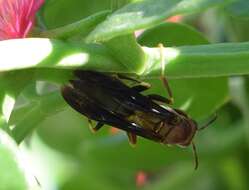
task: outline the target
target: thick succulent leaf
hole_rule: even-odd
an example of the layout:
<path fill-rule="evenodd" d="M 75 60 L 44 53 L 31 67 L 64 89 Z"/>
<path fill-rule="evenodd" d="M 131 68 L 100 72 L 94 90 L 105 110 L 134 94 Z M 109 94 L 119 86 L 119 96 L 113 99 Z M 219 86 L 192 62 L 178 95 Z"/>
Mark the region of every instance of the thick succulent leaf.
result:
<path fill-rule="evenodd" d="M 185 111 L 192 117 L 197 120 L 206 118 L 221 106 L 227 101 L 229 97 L 228 92 L 228 82 L 227 78 L 223 77 L 216 78 L 205 78 L 183 79 L 176 79 L 168 80 L 173 93 L 174 101 L 173 107 L 179 108 Z M 145 80 L 152 84 L 152 88 L 146 93 L 154 93 L 159 94 L 163 96 L 167 96 L 167 92 L 162 83 L 160 79 L 156 79 L 152 80 Z"/>
<path fill-rule="evenodd" d="M 226 6 L 224 10 L 225 14 L 225 29 L 227 32 L 228 39 L 231 41 L 248 41 L 249 39 L 248 35 L 249 29 L 249 5 L 247 0 L 236 0 L 235 2 Z"/>
<path fill-rule="evenodd" d="M 28 39 L 21 39 L 2 41 L 0 43 L 1 60 L 0 61 L 0 71 L 8 71 L 29 68 L 45 68 L 68 69 L 82 68 L 96 70 L 106 72 L 130 72 L 127 68 L 113 58 L 105 47 L 98 45 L 75 44 L 63 42 L 58 40 L 53 40 L 37 38 L 32 38 Z M 167 76 L 171 78 L 188 78 L 212 76 L 213 77 L 222 76 L 241 75 L 249 73 L 248 61 L 249 57 L 249 45 L 248 41 L 243 43 L 225 43 L 205 45 L 183 46 L 169 48 L 165 48 L 166 72 Z M 160 54 L 158 48 L 150 48 L 144 47 L 145 52 L 146 50 L 148 61 L 145 63 L 147 68 L 144 72 L 147 76 L 158 76 L 161 71 Z"/>
<path fill-rule="evenodd" d="M 237 0 L 227 6 L 225 7 L 227 8 L 225 8 L 228 13 L 233 16 L 243 19 L 249 19 L 249 5 L 248 0 Z"/>
<path fill-rule="evenodd" d="M 189 45 L 193 45 L 208 44 L 208 40 L 204 37 L 202 33 L 198 32 L 197 30 L 190 26 L 185 24 L 177 23 L 166 22 L 159 25 L 150 29 L 144 31 L 138 38 L 138 43 L 143 46 L 149 47 L 153 47 L 158 46 L 159 42 L 160 43 L 166 42 L 165 47 L 171 47 Z"/>
<path fill-rule="evenodd" d="M 81 39 L 93 30 L 97 24 L 103 21 L 110 12 L 108 11 L 103 11 L 98 13 L 97 13 L 88 17 L 61 27 L 56 28 L 54 29 L 43 31 L 35 35 L 39 37 L 54 38 L 66 39 L 69 38 L 75 38 L 76 35 L 77 37 Z"/>
<path fill-rule="evenodd" d="M 37 97 L 36 101 L 32 102 L 29 104 L 25 106 L 18 109 L 19 111 L 14 112 L 10 121 L 11 126 L 12 125 L 16 127 L 12 130 L 12 134 L 17 143 L 21 143 L 24 138 L 28 135 L 37 127 L 38 127 L 39 123 L 46 119 L 47 117 L 55 114 L 56 113 L 61 111 L 65 107 L 65 103 L 61 96 L 59 92 L 55 91 L 57 92 L 52 92 L 43 96 L 39 97 Z"/>
<path fill-rule="evenodd" d="M 177 14 L 194 13 L 218 4 L 227 2 L 229 0 L 141 0 L 127 5 L 113 13 L 106 21 L 97 26 L 95 30 L 88 36 L 87 41 L 106 41 L 114 37 L 134 32 L 136 30 L 144 28 L 152 27 L 161 22 L 165 19 L 169 17 Z"/>
<path fill-rule="evenodd" d="M 45 24 L 49 29 L 58 27 L 72 23 L 87 17 L 98 12 L 100 12 L 104 10 L 110 10 L 111 8 L 111 0 L 92 0 L 90 4 L 88 0 L 69 0 L 71 1 L 65 0 L 48 0 L 45 5 L 41 11 L 41 14 Z"/>
<path fill-rule="evenodd" d="M 113 57 L 123 65 L 126 67 L 129 72 L 136 73 L 142 73 L 144 70 L 146 65 L 143 63 L 146 63 L 146 55 L 144 51 L 140 45 L 137 42 L 136 38 L 134 34 L 127 34 L 129 35 L 120 36 L 112 39 L 104 43 L 104 44 L 108 49 Z"/>
<path fill-rule="evenodd" d="M 5 190 L 26 190 L 28 189 L 28 185 L 23 168 L 23 163 L 21 160 L 20 152 L 19 152 L 17 147 L 13 140 L 4 132 L 0 130 L 0 165 L 1 170 L 0 175 L 0 189 Z"/>
<path fill-rule="evenodd" d="M 216 109 L 224 103 L 228 98 L 228 83 L 227 78 L 221 77 L 212 78 L 214 77 L 210 78 L 176 79 L 169 80 L 170 86 L 173 92 L 175 102 L 174 106 L 187 111 L 193 118 L 198 119 L 202 118 L 209 115 Z M 139 37 L 139 41 L 142 45 L 155 46 L 160 43 L 163 43 L 168 46 L 194 45 L 201 44 L 207 44 L 208 42 L 201 34 L 192 28 L 188 26 L 180 24 L 174 23 L 165 23 L 160 25 L 145 32 Z M 148 79 L 147 81 L 153 85 L 151 90 L 146 93 L 153 93 L 160 94 L 164 96 L 166 95 L 166 89 L 162 89 L 164 88 L 158 76 L 158 79 Z M 165 54 L 167 53 L 165 50 Z"/>
<path fill-rule="evenodd" d="M 106 48 L 102 46 L 97 44 L 93 45 L 67 43 L 57 40 L 53 40 L 42 38 L 30 38 L 26 39 L 18 39 L 2 41 L 0 43 L 1 60 L 0 61 L 0 72 L 14 70 L 37 67 L 38 68 L 75 68 L 83 66 L 87 69 L 99 70 L 101 67 L 101 71 L 106 68 L 106 71 L 119 71 L 126 70 L 123 66 L 112 58 Z"/>
<path fill-rule="evenodd" d="M 16 99 L 24 87 L 32 80 L 33 72 L 29 70 L 24 70 L 26 71 L 21 71 L 17 72 L 13 71 L 10 72 L 0 73 L 0 90 L 1 88 L 0 95 L 0 114 L 6 123 L 7 122 L 8 122 L 16 101 Z"/>
<path fill-rule="evenodd" d="M 242 43 L 221 43 L 206 45 L 184 46 L 164 48 L 165 62 L 165 74 L 170 78 L 189 78 L 229 76 L 236 75 L 243 75 L 249 72 L 248 62 L 249 56 L 249 42 L 244 42 Z M 144 48 L 148 55 L 147 70 L 144 71 L 144 74 L 149 77 L 158 76 L 161 72 L 160 52 L 158 48 L 148 48 L 144 47 Z"/>

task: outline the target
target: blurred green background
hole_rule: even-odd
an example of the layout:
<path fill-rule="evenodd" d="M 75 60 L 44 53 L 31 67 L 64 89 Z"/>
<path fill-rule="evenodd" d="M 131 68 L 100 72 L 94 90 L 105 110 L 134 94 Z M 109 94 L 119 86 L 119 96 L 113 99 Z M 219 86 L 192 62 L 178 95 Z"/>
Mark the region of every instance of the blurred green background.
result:
<path fill-rule="evenodd" d="M 248 76 L 235 76 L 228 78 L 179 79 L 169 81 L 176 101 L 175 107 L 182 108 L 201 124 L 205 123 L 217 111 L 218 118 L 213 124 L 204 130 L 197 133 L 195 139 L 200 163 L 197 171 L 194 170 L 194 162 L 191 147 L 185 149 L 173 146 L 165 146 L 139 137 L 135 149 L 129 145 L 126 135 L 123 131 L 114 132 L 110 126 L 106 126 L 94 135 L 90 132 L 86 118 L 73 110 L 65 103 L 58 109 L 57 114 L 41 113 L 45 119 L 38 123 L 26 120 L 27 125 L 36 125 L 36 129 L 20 144 L 20 150 L 24 156 L 25 163 L 24 167 L 29 169 L 31 177 L 35 177 L 40 184 L 36 189 L 55 190 L 95 190 L 99 189 L 114 190 L 135 189 L 152 190 L 211 190 L 246 190 L 249 186 L 249 92 L 248 85 L 249 81 Z M 178 22 L 183 24 L 166 23 L 147 30 L 138 37 L 137 41 L 144 46 L 154 47 L 160 42 L 172 46 L 192 45 L 225 42 L 239 42 L 248 41 L 249 17 L 249 1 L 241 0 L 228 5 L 217 8 L 211 8 L 200 13 L 188 15 L 180 15 Z M 39 14 L 48 28 L 55 28 L 81 19 L 99 11 L 110 9 L 112 4 L 113 8 L 120 7 L 129 1 L 119 1 L 119 5 L 107 0 L 94 0 L 90 2 L 85 0 L 49 0 Z M 24 110 L 32 108 L 32 104 L 28 107 L 22 109 L 23 101 L 32 86 L 36 85 L 40 94 L 49 96 L 54 94 L 57 101 L 62 99 L 58 92 L 60 86 L 45 82 L 40 82 L 27 88 L 20 97 L 11 118 L 10 123 L 14 123 L 19 119 L 24 117 Z M 153 86 L 150 92 L 162 93 L 161 81 L 149 81 Z M 187 108 L 186 103 L 190 98 L 194 99 Z M 51 111 L 57 108 L 51 107 Z M 32 114 L 27 116 L 32 118 Z"/>

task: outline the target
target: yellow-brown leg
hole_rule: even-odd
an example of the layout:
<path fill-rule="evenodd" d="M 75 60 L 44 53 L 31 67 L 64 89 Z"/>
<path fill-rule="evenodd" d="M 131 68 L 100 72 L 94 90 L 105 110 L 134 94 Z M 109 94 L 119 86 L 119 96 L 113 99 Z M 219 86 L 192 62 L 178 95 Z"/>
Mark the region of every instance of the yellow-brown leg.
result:
<path fill-rule="evenodd" d="M 100 122 L 99 121 L 95 127 L 93 127 L 93 124 L 91 120 L 89 119 L 88 118 L 89 128 L 92 133 L 98 132 L 97 131 L 102 127 L 103 127 L 104 124 Z"/>
<path fill-rule="evenodd" d="M 128 139 L 131 146 L 134 147 L 136 145 L 137 141 L 137 136 L 134 134 L 130 132 L 127 132 Z"/>
<path fill-rule="evenodd" d="M 169 104 L 173 104 L 173 95 L 171 89 L 170 89 L 168 81 L 166 77 L 165 76 L 165 61 L 163 49 L 164 48 L 163 44 L 160 43 L 158 46 L 160 50 L 161 66 L 161 74 L 160 79 L 162 80 L 163 84 L 165 87 L 168 93 L 169 97 Z"/>

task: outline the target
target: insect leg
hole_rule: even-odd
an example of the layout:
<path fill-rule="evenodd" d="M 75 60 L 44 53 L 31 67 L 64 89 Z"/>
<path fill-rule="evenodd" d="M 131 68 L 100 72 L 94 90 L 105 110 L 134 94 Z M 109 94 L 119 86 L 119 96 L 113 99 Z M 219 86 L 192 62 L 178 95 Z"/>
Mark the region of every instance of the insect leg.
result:
<path fill-rule="evenodd" d="M 163 84 L 165 87 L 167 91 L 169 96 L 170 104 L 173 104 L 173 97 L 171 89 L 169 86 L 168 80 L 167 79 L 164 74 L 165 68 L 165 62 L 163 48 L 164 48 L 163 44 L 159 43 L 161 44 L 158 45 L 160 49 L 161 66 L 161 74 L 160 79 L 162 80 Z"/>
<path fill-rule="evenodd" d="M 146 90 L 150 87 L 142 85 L 138 85 L 131 88 L 137 92 L 141 92 Z"/>
<path fill-rule="evenodd" d="M 127 76 L 121 74 L 117 74 L 118 78 L 126 80 L 129 80 L 133 82 L 139 83 L 138 87 L 139 86 L 143 86 L 145 88 L 142 90 L 138 92 L 140 92 L 150 88 L 151 86 L 149 83 L 138 80 Z M 136 87 L 135 85 L 134 87 Z"/>
<path fill-rule="evenodd" d="M 166 98 L 162 96 L 155 94 L 151 94 L 146 96 L 152 100 L 162 103 L 171 104 L 172 103 L 171 99 Z"/>
<path fill-rule="evenodd" d="M 134 146 L 137 142 L 137 138 L 136 134 L 129 132 L 127 132 L 127 134 L 130 145 Z"/>
<path fill-rule="evenodd" d="M 94 131 L 98 131 L 100 129 L 104 126 L 104 123 L 98 122 L 97 124 L 93 129 Z"/>
<path fill-rule="evenodd" d="M 195 162 L 195 168 L 193 169 L 197 170 L 198 168 L 198 164 L 199 164 L 198 160 L 198 156 L 197 152 L 196 147 L 193 141 L 192 142 L 192 146 L 193 154 Z"/>
<path fill-rule="evenodd" d="M 154 133 L 159 133 L 163 126 L 163 122 L 160 122 L 159 125 L 156 125 L 153 130 L 156 132 Z"/>
<path fill-rule="evenodd" d="M 104 124 L 100 122 L 99 121 L 95 127 L 93 127 L 93 125 L 92 120 L 88 119 L 89 125 L 89 129 L 94 133 L 98 131 Z"/>
<path fill-rule="evenodd" d="M 117 76 L 119 79 L 129 80 L 133 82 L 140 83 L 142 82 L 138 80 L 131 77 L 129 77 L 125 75 L 118 73 Z"/>
<path fill-rule="evenodd" d="M 94 133 L 96 132 L 93 130 L 93 125 L 92 120 L 88 119 L 88 126 L 91 132 Z"/>
<path fill-rule="evenodd" d="M 186 113 L 179 109 L 174 109 L 176 112 L 186 117 L 188 117 L 188 115 Z"/>
<path fill-rule="evenodd" d="M 212 117 L 210 121 L 209 121 L 204 125 L 199 128 L 198 127 L 198 131 L 202 130 L 209 126 L 211 124 L 216 120 L 218 116 L 217 117 L 217 113 L 215 113 L 215 116 L 214 114 L 213 119 Z"/>
<path fill-rule="evenodd" d="M 165 144 L 168 144 L 167 140 L 167 136 L 170 134 L 173 129 L 173 127 L 169 128 L 169 129 L 165 135 L 164 134 L 164 138 L 162 142 Z"/>

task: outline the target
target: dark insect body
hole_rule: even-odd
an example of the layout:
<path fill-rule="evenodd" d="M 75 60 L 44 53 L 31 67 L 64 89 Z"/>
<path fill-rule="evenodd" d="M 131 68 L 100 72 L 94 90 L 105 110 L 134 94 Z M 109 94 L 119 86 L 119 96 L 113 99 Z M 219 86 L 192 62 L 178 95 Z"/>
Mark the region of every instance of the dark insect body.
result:
<path fill-rule="evenodd" d="M 197 130 L 197 123 L 180 110 L 161 106 L 156 102 L 170 103 L 170 100 L 156 94 L 146 95 L 140 93 L 148 88 L 148 86 L 141 83 L 134 79 L 126 77 L 120 77 L 126 80 L 130 80 L 138 83 L 138 85 L 131 87 L 122 82 L 119 77 L 105 74 L 94 71 L 75 70 L 74 74 L 76 79 L 71 80 L 69 85 L 64 86 L 62 89 L 62 94 L 67 103 L 73 108 L 88 118 L 90 123 L 93 120 L 97 121 L 97 126 L 93 128 L 94 132 L 98 130 L 105 124 L 118 128 L 127 132 L 129 140 L 132 144 L 136 144 L 136 136 L 140 136 L 163 144 L 178 145 L 185 147 L 192 143 L 195 155 L 196 167 L 197 169 L 198 162 L 195 147 L 192 140 Z"/>

